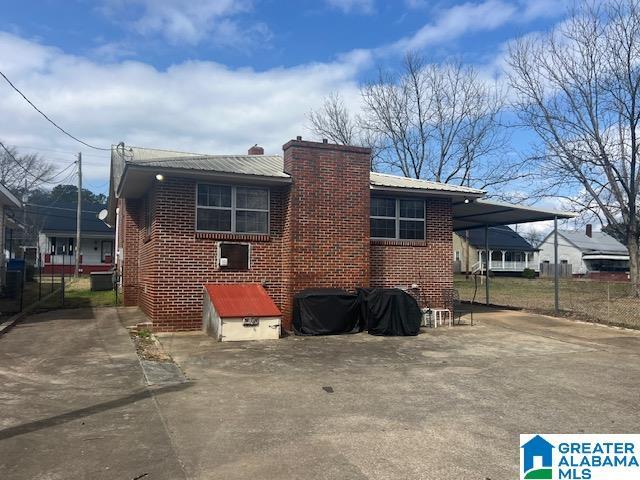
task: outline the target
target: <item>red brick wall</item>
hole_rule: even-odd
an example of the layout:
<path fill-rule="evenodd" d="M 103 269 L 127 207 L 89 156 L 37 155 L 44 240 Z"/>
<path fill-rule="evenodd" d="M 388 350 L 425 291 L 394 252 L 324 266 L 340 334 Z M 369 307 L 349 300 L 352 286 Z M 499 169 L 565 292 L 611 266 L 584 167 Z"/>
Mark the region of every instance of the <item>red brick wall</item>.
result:
<path fill-rule="evenodd" d="M 159 260 L 157 249 L 158 239 L 158 227 L 156 211 L 156 186 L 154 185 L 145 197 L 140 200 L 139 204 L 140 212 L 139 210 L 138 248 L 139 253 L 138 292 L 139 299 L 138 302 L 145 314 L 151 318 L 156 318 L 158 306 L 156 299 L 156 294 L 159 284 L 162 279 L 159 275 L 160 270 L 158 266 Z M 145 223 L 150 220 L 151 224 L 149 231 Z M 146 215 L 147 209 L 150 209 L 150 216 Z"/>
<path fill-rule="evenodd" d="M 284 170 L 294 178 L 289 194 L 288 221 L 285 231 L 286 242 L 282 245 L 288 253 L 285 269 L 288 280 L 284 309 L 284 327 L 290 329 L 291 311 L 291 301 L 294 294 L 306 288 L 327 287 L 351 289 L 369 285 L 369 215 L 370 193 L 370 149 L 295 140 L 284 145 Z"/>
<path fill-rule="evenodd" d="M 138 221 L 140 206 L 140 201 L 133 199 L 122 199 L 119 203 L 120 212 L 119 216 L 121 223 L 121 232 L 120 245 L 122 245 L 124 258 L 122 272 L 123 302 L 125 306 L 133 306 L 138 304 L 139 238 L 139 225 Z"/>
<path fill-rule="evenodd" d="M 371 240 L 371 286 L 388 288 L 401 285 L 406 286 L 417 284 L 420 289 L 420 302 L 435 307 L 442 306 L 442 290 L 453 286 L 453 277 L 451 259 L 453 254 L 452 249 L 452 207 L 450 199 L 441 199 L 433 198 L 426 201 L 426 241 L 420 242 Z"/>
<path fill-rule="evenodd" d="M 161 331 L 196 330 L 201 328 L 203 284 L 208 283 L 265 282 L 265 287 L 278 306 L 283 304 L 281 257 L 282 250 L 281 241 L 282 235 L 283 187 L 271 188 L 271 214 L 270 235 L 243 235 L 195 233 L 195 198 L 196 180 L 167 177 L 166 180 L 157 184 L 152 201 L 153 218 L 151 240 L 145 240 L 145 235 L 139 234 L 140 264 L 140 306 L 154 322 L 154 328 Z M 251 244 L 251 270 L 244 272 L 223 272 L 217 269 L 217 245 L 220 240 L 240 241 Z"/>

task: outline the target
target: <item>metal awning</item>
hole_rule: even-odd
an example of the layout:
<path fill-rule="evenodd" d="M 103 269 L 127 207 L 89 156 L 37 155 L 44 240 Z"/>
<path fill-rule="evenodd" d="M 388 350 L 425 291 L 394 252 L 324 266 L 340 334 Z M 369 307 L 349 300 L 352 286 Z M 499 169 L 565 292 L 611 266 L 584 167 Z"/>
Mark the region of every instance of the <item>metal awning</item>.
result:
<path fill-rule="evenodd" d="M 508 225 L 541 221 L 574 218 L 576 214 L 540 208 L 512 204 L 483 199 L 477 199 L 466 203 L 462 201 L 453 203 L 453 230 L 458 231 L 493 226 Z"/>
<path fill-rule="evenodd" d="M 576 218 L 576 214 L 526 206 L 523 206 L 483 199 L 474 200 L 467 198 L 463 201 L 453 203 L 453 231 L 459 231 L 480 228 L 485 228 L 485 241 L 484 252 L 485 258 L 489 258 L 489 227 L 543 221 L 554 220 L 554 281 L 555 311 L 559 312 L 559 276 L 558 253 L 558 219 Z M 490 306 L 490 262 L 487 262 L 487 273 L 485 277 L 486 304 Z"/>

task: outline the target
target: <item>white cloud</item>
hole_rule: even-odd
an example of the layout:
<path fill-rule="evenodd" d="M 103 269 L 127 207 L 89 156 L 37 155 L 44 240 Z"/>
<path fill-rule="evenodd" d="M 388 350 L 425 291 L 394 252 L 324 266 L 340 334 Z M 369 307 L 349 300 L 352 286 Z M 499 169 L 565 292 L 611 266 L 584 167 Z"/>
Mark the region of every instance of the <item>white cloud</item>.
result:
<path fill-rule="evenodd" d="M 340 10 L 344 13 L 351 13 L 353 12 L 363 14 L 371 14 L 375 12 L 375 0 L 325 0 L 328 5 L 333 8 Z"/>
<path fill-rule="evenodd" d="M 249 42 L 268 38 L 272 35 L 265 23 L 239 24 L 239 15 L 249 12 L 254 8 L 251 0 L 197 0 L 104 0 L 101 10 L 118 23 L 123 22 L 134 31 L 145 36 L 160 35 L 173 44 L 186 44 L 195 45 L 208 40 L 224 46 L 237 46 L 244 47 Z"/>
<path fill-rule="evenodd" d="M 346 98 L 355 99 L 358 95 L 356 76 L 368 56 L 356 53 L 344 56 L 331 63 L 310 63 L 291 68 L 274 68 L 263 72 L 247 68 L 233 69 L 214 62 L 184 62 L 160 71 L 142 62 L 128 61 L 99 63 L 5 33 L 0 33 L 0 69 L 39 106 L 61 125 L 86 142 L 106 147 L 122 140 L 128 144 L 209 153 L 244 153 L 249 146 L 259 142 L 270 153 L 281 153 L 281 145 L 297 135 L 304 135 L 307 111 L 320 105 L 323 97 L 332 91 L 341 91 Z M 86 176 L 89 182 L 102 183 L 107 179 L 109 153 L 92 151 L 68 139 L 42 118 L 4 83 L 0 83 L 0 109 L 4 118 L 1 136 L 8 144 L 74 152 L 81 150 L 87 154 Z M 73 160 L 71 154 L 42 150 L 44 154 L 63 164 Z"/>
<path fill-rule="evenodd" d="M 457 5 L 437 12 L 436 19 L 426 24 L 416 32 L 389 45 L 377 49 L 378 54 L 390 54 L 412 50 L 418 50 L 462 37 L 466 34 L 487 31 L 492 31 L 507 25 L 531 21 L 543 17 L 559 16 L 565 13 L 566 0 L 522 0 L 514 2 L 506 0 L 487 0 L 480 2 L 469 2 Z M 418 0 L 409 0 L 410 6 L 417 7 L 422 3 Z"/>
<path fill-rule="evenodd" d="M 0 67 L 34 102 L 75 135 L 93 144 L 105 146 L 124 140 L 127 144 L 208 153 L 243 153 L 251 145 L 258 142 L 270 153 L 280 153 L 282 144 L 298 135 L 304 135 L 308 111 L 319 107 L 323 98 L 330 92 L 339 91 L 347 104 L 356 108 L 359 103 L 358 78 L 379 54 L 398 54 L 398 47 L 423 46 L 445 42 L 471 31 L 494 29 L 517 16 L 525 4 L 519 4 L 520 10 L 501 0 L 487 0 L 482 3 L 460 5 L 441 11 L 438 17 L 415 34 L 389 47 L 355 50 L 337 56 L 334 61 L 258 71 L 248 68 L 233 69 L 218 63 L 204 61 L 179 63 L 161 71 L 148 64 L 122 58 L 112 44 L 93 52 L 93 59 L 75 55 L 8 33 L 0 32 Z M 62 135 L 34 111 L 5 84 L 0 83 L 0 111 L 5 119 L 0 138 L 10 144 L 56 150 L 41 151 L 61 165 L 73 160 L 71 153 L 81 150 L 87 155 L 85 173 L 88 182 L 101 183 L 108 178 L 109 154 L 88 150 Z M 165 9 L 156 10 L 150 0 L 109 0 L 112 7 L 132 3 L 144 7 L 134 22 L 146 17 L 148 29 L 162 28 L 163 22 L 173 23 L 170 13 L 189 2 L 165 1 Z M 183 24 L 177 21 L 172 29 L 174 36 L 195 41 L 200 38 L 195 25 L 202 20 L 193 18 L 193 11 L 185 6 Z M 205 3 L 218 5 L 201 15 L 222 26 L 224 17 L 240 11 L 223 1 Z M 502 6 L 506 8 L 500 16 L 494 11 Z M 232 20 L 227 27 L 215 27 L 234 29 Z"/>

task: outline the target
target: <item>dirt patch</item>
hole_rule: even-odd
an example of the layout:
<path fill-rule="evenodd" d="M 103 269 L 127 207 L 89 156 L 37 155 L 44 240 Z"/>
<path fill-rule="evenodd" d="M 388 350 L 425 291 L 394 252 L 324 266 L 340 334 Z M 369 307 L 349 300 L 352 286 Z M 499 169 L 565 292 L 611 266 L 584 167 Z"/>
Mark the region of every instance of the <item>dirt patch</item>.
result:
<path fill-rule="evenodd" d="M 163 363 L 173 363 L 173 360 L 171 356 L 165 352 L 161 344 L 153 334 L 144 331 L 140 332 L 131 329 L 130 334 L 135 345 L 137 354 L 141 359 Z"/>

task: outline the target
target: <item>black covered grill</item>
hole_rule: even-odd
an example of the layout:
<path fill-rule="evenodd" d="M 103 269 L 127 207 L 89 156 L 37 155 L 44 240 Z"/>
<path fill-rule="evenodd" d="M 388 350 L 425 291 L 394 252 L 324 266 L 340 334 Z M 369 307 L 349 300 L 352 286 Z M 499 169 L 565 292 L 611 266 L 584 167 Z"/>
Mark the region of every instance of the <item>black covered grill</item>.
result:
<path fill-rule="evenodd" d="M 359 289 L 357 295 L 340 289 L 307 289 L 294 296 L 293 327 L 297 335 L 326 335 L 355 333 L 365 330 L 374 335 L 405 336 L 419 334 L 421 320 L 421 311 L 415 299 L 404 291 L 397 289 Z"/>

